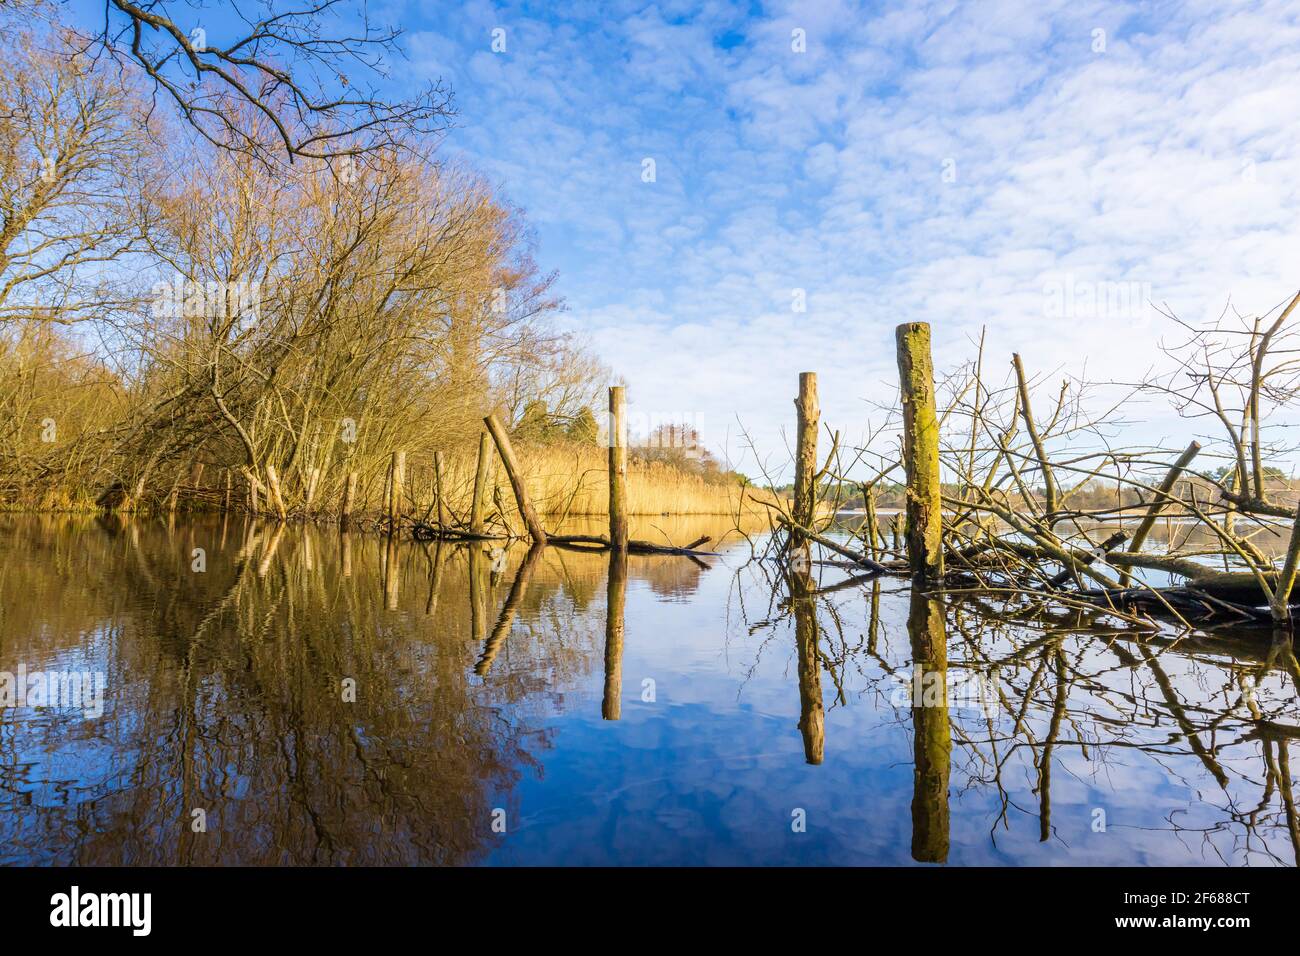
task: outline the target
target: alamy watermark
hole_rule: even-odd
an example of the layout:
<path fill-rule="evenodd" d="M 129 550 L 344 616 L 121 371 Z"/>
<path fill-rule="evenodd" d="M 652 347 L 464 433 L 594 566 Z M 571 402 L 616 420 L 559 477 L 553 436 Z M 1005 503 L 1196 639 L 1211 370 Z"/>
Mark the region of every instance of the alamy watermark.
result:
<path fill-rule="evenodd" d="M 1043 286 L 1045 316 L 1050 319 L 1124 319 L 1132 321 L 1144 321 L 1150 317 L 1152 297 L 1151 283 L 1136 281 L 1098 281 L 1082 279 L 1068 273 L 1049 279 Z"/>
<path fill-rule="evenodd" d="M 0 671 L 0 708 L 24 707 L 81 710 L 86 718 L 95 719 L 103 715 L 106 684 L 106 677 L 103 672 L 70 670 L 54 671 L 28 671 L 25 664 L 19 664 L 17 672 Z"/>
<path fill-rule="evenodd" d="M 152 313 L 155 318 L 215 318 L 234 317 L 260 319 L 262 293 L 260 281 L 196 281 L 177 274 L 172 281 L 159 281 L 152 286 Z"/>
<path fill-rule="evenodd" d="M 996 670 L 986 674 L 974 671 L 950 671 L 946 669 L 928 669 L 919 664 L 914 667 L 910 682 L 903 676 L 891 673 L 890 678 L 896 685 L 890 695 L 890 703 L 896 707 L 943 707 L 950 710 L 971 709 L 981 710 L 986 717 L 991 717 L 996 713 L 1000 696 L 998 675 Z"/>

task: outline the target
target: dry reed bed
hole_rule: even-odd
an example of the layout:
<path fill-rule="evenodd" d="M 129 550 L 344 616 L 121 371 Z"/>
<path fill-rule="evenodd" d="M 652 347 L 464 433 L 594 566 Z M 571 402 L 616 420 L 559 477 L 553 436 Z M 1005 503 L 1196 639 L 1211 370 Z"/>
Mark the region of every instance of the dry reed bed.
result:
<path fill-rule="evenodd" d="M 767 510 L 749 498 L 759 496 L 775 503 L 777 497 L 720 477 L 708 477 L 662 462 L 634 457 L 629 460 L 627 494 L 629 515 L 695 514 L 712 515 L 761 514 Z M 600 516 L 608 514 L 608 471 L 606 448 L 590 446 L 520 445 L 518 451 L 529 495 L 540 512 L 554 519 L 569 516 Z M 459 455 L 446 458 L 443 497 L 457 517 L 464 517 L 470 511 L 476 459 Z M 433 501 L 433 470 L 430 462 L 419 462 L 412 471 L 408 494 L 420 510 Z M 518 513 L 501 463 L 493 461 L 494 500 L 502 506 L 509 520 L 517 521 Z"/>

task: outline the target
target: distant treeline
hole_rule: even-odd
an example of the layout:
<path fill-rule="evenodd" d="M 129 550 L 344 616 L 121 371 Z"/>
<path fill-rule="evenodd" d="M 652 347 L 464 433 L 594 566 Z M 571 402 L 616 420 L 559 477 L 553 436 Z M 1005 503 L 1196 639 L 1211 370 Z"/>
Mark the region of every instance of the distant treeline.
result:
<path fill-rule="evenodd" d="M 1138 507 L 1152 499 L 1153 495 L 1134 487 L 1093 479 L 1061 490 L 1060 506 L 1075 511 L 1099 511 Z M 866 502 L 862 484 L 851 482 L 823 482 L 818 485 L 820 499 L 826 506 L 846 510 L 865 510 Z M 1277 467 L 1265 466 L 1267 489 L 1271 499 L 1293 504 L 1300 496 L 1300 482 L 1289 478 Z M 1205 479 L 1181 478 L 1173 492 L 1177 497 L 1188 499 L 1198 496 L 1201 502 L 1215 502 L 1220 496 L 1219 489 Z M 903 509 L 905 489 L 901 483 L 880 481 L 871 487 L 877 509 Z M 969 491 L 961 483 L 946 482 L 941 485 L 944 496 L 961 499 Z M 1005 495 L 1010 503 L 1022 509 L 1031 504 L 1021 492 L 1011 491 Z M 1210 476 L 1231 486 L 1231 469 L 1224 467 L 1213 470 Z M 1041 507 L 1045 500 L 1042 486 L 1030 487 L 1034 505 Z M 771 488 L 774 493 L 787 497 L 793 496 L 793 483 Z M 1170 507 L 1169 514 L 1178 514 L 1178 507 Z"/>

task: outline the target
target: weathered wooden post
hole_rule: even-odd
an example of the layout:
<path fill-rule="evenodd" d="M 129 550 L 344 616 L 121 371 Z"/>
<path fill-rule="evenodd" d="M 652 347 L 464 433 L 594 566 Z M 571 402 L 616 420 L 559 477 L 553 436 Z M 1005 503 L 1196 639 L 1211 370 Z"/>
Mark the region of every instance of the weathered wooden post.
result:
<path fill-rule="evenodd" d="M 484 421 L 495 443 L 511 484 L 518 508 L 534 544 L 544 546 L 547 542 L 547 536 L 539 518 L 528 497 L 524 479 L 513 450 L 508 434 L 496 414 L 492 413 L 485 417 Z"/>
<path fill-rule="evenodd" d="M 443 454 L 440 450 L 434 452 L 434 477 L 437 518 L 439 529 L 447 527 L 447 512 L 444 495 L 444 463 Z"/>
<path fill-rule="evenodd" d="M 820 413 L 816 372 L 802 372 L 799 377 L 799 394 L 795 403 L 797 411 L 797 432 L 793 516 L 796 523 L 806 529 L 814 530 L 816 502 L 817 440 Z"/>
<path fill-rule="evenodd" d="M 929 323 L 903 323 L 896 328 L 897 355 L 903 411 L 904 462 L 906 473 L 906 536 L 909 565 L 914 582 L 937 582 L 943 576 L 942 531 L 942 506 L 939 461 L 939 433 L 936 410 Z"/>
<path fill-rule="evenodd" d="M 394 451 L 391 458 L 387 506 L 387 514 L 390 534 L 397 532 L 403 486 L 405 482 L 405 451 Z"/>
<path fill-rule="evenodd" d="M 346 530 L 350 522 L 354 506 L 357 487 L 357 474 L 354 470 L 347 474 L 340 509 L 340 526 Z"/>
<path fill-rule="evenodd" d="M 480 535 L 484 533 L 484 521 L 486 509 L 486 499 L 490 465 L 490 437 L 485 431 L 479 435 L 479 444 L 470 520 L 470 534 Z"/>
<path fill-rule="evenodd" d="M 609 438 L 608 461 L 610 545 L 613 550 L 622 552 L 627 550 L 628 536 L 628 521 L 626 511 L 627 433 L 624 386 L 610 386 L 609 391 Z"/>

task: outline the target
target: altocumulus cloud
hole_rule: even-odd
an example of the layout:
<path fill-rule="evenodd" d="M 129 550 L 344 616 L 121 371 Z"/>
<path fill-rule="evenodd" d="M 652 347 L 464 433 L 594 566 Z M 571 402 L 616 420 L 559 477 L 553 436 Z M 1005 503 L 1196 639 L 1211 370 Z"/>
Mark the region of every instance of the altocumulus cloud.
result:
<path fill-rule="evenodd" d="M 874 401 L 889 401 L 893 386 L 892 327 L 908 319 L 934 322 L 940 366 L 966 358 L 983 325 L 994 357 L 1019 349 L 1033 368 L 1126 378 L 1146 370 L 1168 325 L 1145 300 L 1195 322 L 1212 318 L 1230 304 L 1250 312 L 1269 309 L 1300 285 L 1296 221 L 1300 208 L 1300 7 L 1286 2 L 1101 3 L 1016 0 L 986 3 L 651 4 L 577 5 L 544 13 L 533 5 L 473 4 L 430 14 L 412 7 L 390 11 L 408 27 L 414 72 L 446 76 L 456 86 L 462 123 L 446 144 L 499 181 L 537 227 L 543 265 L 559 269 L 570 322 L 629 383 L 642 410 L 693 410 L 712 445 L 735 436 L 737 411 L 767 449 L 778 448 L 800 369 L 821 373 L 824 417 L 853 438 L 862 432 Z M 1058 308 L 1062 290 L 1140 290 L 1137 305 Z M 506 51 L 491 52 L 492 30 L 505 29 Z M 806 290 L 806 313 L 791 309 L 794 289 Z M 642 181 L 644 159 L 655 159 L 655 183 Z"/>

